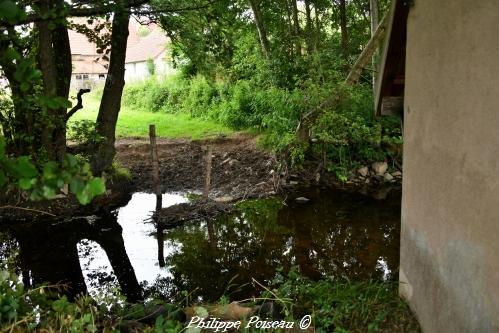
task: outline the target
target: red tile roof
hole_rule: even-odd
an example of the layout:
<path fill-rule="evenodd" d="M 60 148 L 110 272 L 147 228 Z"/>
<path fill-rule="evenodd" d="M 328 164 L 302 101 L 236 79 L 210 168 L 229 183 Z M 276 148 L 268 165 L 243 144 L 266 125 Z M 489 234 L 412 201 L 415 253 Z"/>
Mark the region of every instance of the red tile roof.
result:
<path fill-rule="evenodd" d="M 146 61 L 150 58 L 154 59 L 162 53 L 166 48 L 168 40 L 163 31 L 161 31 L 158 27 L 154 27 L 148 35 L 144 37 L 140 37 L 137 43 L 128 46 L 127 51 L 125 63 L 135 62 L 139 62 Z"/>
<path fill-rule="evenodd" d="M 168 40 L 163 31 L 156 25 L 151 25 L 147 26 L 150 31 L 148 35 L 141 37 L 139 33 L 139 28 L 141 25 L 134 20 L 131 20 L 129 26 L 129 35 L 127 45 L 126 63 L 147 61 L 150 58 L 155 58 L 161 54 L 166 48 Z M 96 45 L 88 40 L 86 36 L 73 30 L 68 30 L 71 48 L 71 55 L 95 56 L 95 59 L 99 58 L 96 49 Z M 105 66 L 106 62 L 102 60 L 95 62 L 86 60 L 73 60 L 74 73 L 106 73 Z M 82 24 L 87 24 L 86 18 L 74 19 L 73 23 Z"/>

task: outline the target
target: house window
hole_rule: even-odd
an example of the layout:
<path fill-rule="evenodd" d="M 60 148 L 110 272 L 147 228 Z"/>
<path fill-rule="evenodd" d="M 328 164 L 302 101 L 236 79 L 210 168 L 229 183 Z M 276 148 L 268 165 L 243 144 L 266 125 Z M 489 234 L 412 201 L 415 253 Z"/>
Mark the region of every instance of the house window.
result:
<path fill-rule="evenodd" d="M 103 74 L 99 74 L 98 78 L 99 76 L 99 79 L 105 79 L 105 75 Z"/>
<path fill-rule="evenodd" d="M 83 78 L 84 80 L 88 80 L 89 79 L 89 75 L 87 74 L 83 74 Z"/>
<path fill-rule="evenodd" d="M 82 75 L 78 74 L 77 73 L 76 78 L 77 80 L 81 80 L 82 79 Z"/>

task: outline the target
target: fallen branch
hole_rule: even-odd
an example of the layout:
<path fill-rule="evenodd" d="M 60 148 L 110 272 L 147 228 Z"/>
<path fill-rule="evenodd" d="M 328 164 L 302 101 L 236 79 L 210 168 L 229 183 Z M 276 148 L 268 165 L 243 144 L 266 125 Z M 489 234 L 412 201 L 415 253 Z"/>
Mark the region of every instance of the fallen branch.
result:
<path fill-rule="evenodd" d="M 5 206 L 0 206 L 0 209 L 16 209 L 28 211 L 39 213 L 47 215 L 54 217 L 56 217 L 57 216 L 51 213 L 35 209 L 20 207 L 8 205 Z"/>
<path fill-rule="evenodd" d="M 83 108 L 83 106 L 82 95 L 90 92 L 90 89 L 80 89 L 77 95 L 77 103 L 66 115 L 66 120 L 67 120 L 72 116 L 79 110 Z"/>

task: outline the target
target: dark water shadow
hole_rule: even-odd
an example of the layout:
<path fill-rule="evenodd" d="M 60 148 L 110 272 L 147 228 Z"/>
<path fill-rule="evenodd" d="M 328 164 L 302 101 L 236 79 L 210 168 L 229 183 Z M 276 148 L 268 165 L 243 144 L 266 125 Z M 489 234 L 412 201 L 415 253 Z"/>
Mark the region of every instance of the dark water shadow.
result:
<path fill-rule="evenodd" d="M 109 213 L 96 218 L 89 218 L 83 217 L 57 222 L 47 220 L 24 224 L 11 224 L 6 229 L 12 237 L 16 240 L 19 247 L 18 261 L 24 284 L 28 287 L 44 283 L 53 284 L 62 284 L 66 286 L 66 294 L 71 298 L 88 292 L 80 264 L 77 244 L 84 240 L 91 240 L 99 244 L 105 252 L 113 269 L 114 275 L 118 281 L 122 292 L 130 301 L 134 302 L 142 300 L 142 290 L 138 282 L 133 268 L 126 252 L 122 235 L 122 228 L 117 222 L 117 215 Z"/>
<path fill-rule="evenodd" d="M 286 272 L 292 267 L 297 267 L 301 273 L 313 279 L 328 277 L 334 278 L 389 280 L 396 279 L 399 262 L 400 192 L 394 191 L 381 201 L 367 196 L 337 191 L 309 191 L 299 193 L 311 200 L 303 205 L 290 198 L 283 204 L 281 199 L 271 199 L 250 201 L 240 205 L 240 212 L 211 221 L 192 224 L 166 231 L 164 236 L 165 246 L 168 250 L 164 260 L 170 276 L 159 278 L 150 284 L 152 291 L 173 299 L 183 290 L 194 291 L 191 296 L 203 300 L 215 301 L 225 294 L 234 299 L 242 299 L 258 295 L 260 288 L 251 281 L 255 279 L 267 285 L 279 270 Z"/>

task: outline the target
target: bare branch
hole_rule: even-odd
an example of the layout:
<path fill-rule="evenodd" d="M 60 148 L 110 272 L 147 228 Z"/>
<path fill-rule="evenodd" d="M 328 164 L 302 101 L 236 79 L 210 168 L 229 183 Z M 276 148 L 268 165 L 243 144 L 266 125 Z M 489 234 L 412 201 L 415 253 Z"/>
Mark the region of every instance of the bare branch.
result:
<path fill-rule="evenodd" d="M 66 121 L 72 116 L 79 110 L 83 108 L 83 106 L 82 95 L 90 92 L 90 89 L 80 89 L 77 95 L 77 103 L 66 115 Z"/>
<path fill-rule="evenodd" d="M 48 212 L 35 209 L 28 208 L 15 206 L 10 205 L 6 205 L 4 206 L 0 206 L 0 209 L 15 209 L 39 213 L 55 217 L 57 216 L 53 214 Z"/>

